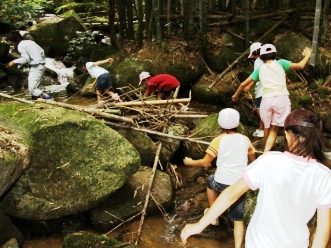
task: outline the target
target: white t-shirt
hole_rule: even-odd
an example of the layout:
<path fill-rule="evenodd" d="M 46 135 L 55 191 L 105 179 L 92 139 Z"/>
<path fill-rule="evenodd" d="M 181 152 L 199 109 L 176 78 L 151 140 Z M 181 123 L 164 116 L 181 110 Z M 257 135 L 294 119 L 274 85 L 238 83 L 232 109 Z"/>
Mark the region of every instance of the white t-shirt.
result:
<path fill-rule="evenodd" d="M 267 152 L 261 156 L 247 167 L 244 173 L 244 178 L 249 187 L 253 190 L 259 189 L 256 208 L 253 215 L 246 232 L 245 247 L 250 248 L 306 248 L 309 244 L 309 230 L 307 226 L 308 221 L 312 218 L 317 208 L 331 208 L 331 170 L 313 159 L 308 160 L 302 157 L 296 156 L 288 152 Z"/>
<path fill-rule="evenodd" d="M 238 133 L 233 134 L 223 134 L 213 139 L 206 151 L 209 155 L 210 154 L 215 157 L 217 156 L 217 162 L 216 160 L 217 168 L 214 177 L 214 181 L 227 185 L 232 185 L 242 177 L 244 171 L 247 166 L 248 162 L 248 154 L 255 154 L 255 149 L 248 137 Z"/>
<path fill-rule="evenodd" d="M 35 42 L 31 40 L 23 40 L 21 41 L 20 41 L 17 47 L 19 54 L 20 52 L 21 57 L 17 59 L 13 60 L 15 64 L 23 65 L 24 64 L 29 63 L 29 65 L 34 65 L 45 64 L 45 54 L 43 49 Z"/>
<path fill-rule="evenodd" d="M 257 98 L 262 97 L 263 93 L 263 90 L 262 85 L 260 81 L 257 81 L 255 84 L 255 98 Z M 261 67 L 264 63 L 260 58 L 257 58 L 254 62 L 254 70 L 255 70 Z"/>
<path fill-rule="evenodd" d="M 86 64 L 86 68 L 89 73 L 90 74 L 92 78 L 97 78 L 101 75 L 106 73 L 110 73 L 107 70 L 99 66 L 93 66 L 93 63 L 95 62 L 87 62 Z"/>

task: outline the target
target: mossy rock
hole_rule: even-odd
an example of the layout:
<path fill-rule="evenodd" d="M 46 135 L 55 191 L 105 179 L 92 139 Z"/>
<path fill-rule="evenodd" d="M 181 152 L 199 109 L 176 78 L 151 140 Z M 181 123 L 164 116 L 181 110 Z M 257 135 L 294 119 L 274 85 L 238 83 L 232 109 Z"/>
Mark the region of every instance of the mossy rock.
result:
<path fill-rule="evenodd" d="M 34 144 L 31 150 L 31 159 L 29 167 L 23 174 L 2 200 L 0 204 L 4 209 L 5 213 L 17 217 L 30 220 L 45 220 L 57 218 L 67 215 L 83 212 L 98 204 L 113 192 L 124 185 L 128 178 L 136 172 L 140 165 L 140 156 L 136 149 L 125 139 L 115 131 L 111 129 L 98 120 L 81 112 L 69 110 L 43 104 L 37 104 L 33 105 L 17 103 L 1 103 L 0 110 L 4 115 L 10 116 L 29 131 Z"/>
<path fill-rule="evenodd" d="M 31 143 L 31 138 L 28 131 L 15 122 L 11 119 L 7 117 L 0 115 L 0 171 L 1 169 L 0 178 L 0 196 L 2 196 L 11 185 L 19 178 L 22 173 L 28 166 L 30 161 L 30 157 L 29 150 Z"/>

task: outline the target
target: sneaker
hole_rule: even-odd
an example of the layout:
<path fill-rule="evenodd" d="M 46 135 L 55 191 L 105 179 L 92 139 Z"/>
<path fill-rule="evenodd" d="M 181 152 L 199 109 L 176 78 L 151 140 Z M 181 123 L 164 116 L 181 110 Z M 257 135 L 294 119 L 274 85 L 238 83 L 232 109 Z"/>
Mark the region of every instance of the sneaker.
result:
<path fill-rule="evenodd" d="M 259 131 L 256 136 L 257 137 L 261 138 L 264 137 L 264 130 L 259 130 Z"/>
<path fill-rule="evenodd" d="M 260 130 L 258 129 L 257 128 L 253 134 L 253 136 L 257 137 L 258 133 L 259 135 Z"/>
<path fill-rule="evenodd" d="M 211 225 L 218 226 L 219 224 L 219 220 L 217 217 L 215 220 L 211 222 Z M 210 208 L 206 208 L 204 211 L 204 216 L 205 214 L 208 210 Z"/>

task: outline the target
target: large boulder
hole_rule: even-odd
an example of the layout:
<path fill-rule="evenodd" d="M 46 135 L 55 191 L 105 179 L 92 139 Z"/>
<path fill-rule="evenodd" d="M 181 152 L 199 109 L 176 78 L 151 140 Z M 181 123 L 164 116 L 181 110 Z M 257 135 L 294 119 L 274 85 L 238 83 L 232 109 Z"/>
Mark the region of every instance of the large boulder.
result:
<path fill-rule="evenodd" d="M 125 139 L 115 131 L 111 129 L 95 118 L 80 112 L 42 104 L 36 104 L 32 107 L 28 104 L 1 103 L 0 110 L 4 115 L 10 116 L 29 131 L 34 143 L 31 150 L 31 161 L 29 167 L 0 202 L 6 214 L 29 220 L 45 220 L 57 218 L 67 215 L 83 212 L 98 204 L 105 199 L 113 192 L 124 185 L 128 178 L 136 172 L 140 165 L 140 156 L 136 149 Z"/>
<path fill-rule="evenodd" d="M 76 31 L 86 31 L 87 29 L 78 15 L 72 10 L 69 11 L 59 16 L 55 16 L 33 26 L 30 28 L 29 32 L 32 36 L 35 42 L 39 44 L 45 51 L 46 55 L 50 57 L 63 56 L 66 54 L 69 47 L 69 42 L 74 38 L 76 38 Z"/>
<path fill-rule="evenodd" d="M 107 231 L 121 222 L 137 214 L 143 210 L 144 203 L 148 189 L 152 169 L 148 167 L 141 167 L 139 171 L 132 176 L 124 186 L 113 194 L 104 202 L 89 211 L 93 226 L 98 230 Z M 154 179 L 151 194 L 155 200 L 155 202 L 151 196 L 147 209 L 147 214 L 150 215 L 160 210 L 156 203 L 166 209 L 172 207 L 173 204 L 174 192 L 173 184 L 169 175 L 161 171 L 157 170 Z"/>
<path fill-rule="evenodd" d="M 0 175 L 0 196 L 2 196 L 5 192 L 21 175 L 24 170 L 28 167 L 30 159 L 29 149 L 30 145 L 30 137 L 28 131 L 9 118 L 4 116 L 0 116 L 0 162 L 1 160 L 0 167 L 1 172 Z"/>

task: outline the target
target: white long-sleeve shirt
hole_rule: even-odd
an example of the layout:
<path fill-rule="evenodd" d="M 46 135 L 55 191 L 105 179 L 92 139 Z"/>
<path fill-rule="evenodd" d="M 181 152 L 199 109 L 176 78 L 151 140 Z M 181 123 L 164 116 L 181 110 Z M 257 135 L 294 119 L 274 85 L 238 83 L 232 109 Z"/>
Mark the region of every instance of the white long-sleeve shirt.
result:
<path fill-rule="evenodd" d="M 21 65 L 28 63 L 30 65 L 34 65 L 45 64 L 45 54 L 43 49 L 35 42 L 31 40 L 22 40 L 18 45 L 18 52 L 20 53 L 21 57 L 17 59 L 16 58 L 13 63 Z"/>

